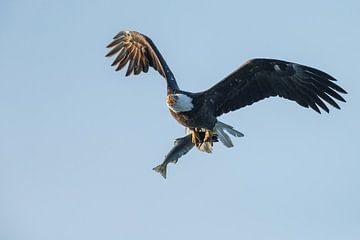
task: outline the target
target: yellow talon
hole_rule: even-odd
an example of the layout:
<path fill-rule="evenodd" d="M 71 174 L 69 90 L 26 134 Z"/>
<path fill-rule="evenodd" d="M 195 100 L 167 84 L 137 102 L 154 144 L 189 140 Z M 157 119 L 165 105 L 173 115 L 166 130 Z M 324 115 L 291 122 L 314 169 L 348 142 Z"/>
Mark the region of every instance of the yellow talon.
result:
<path fill-rule="evenodd" d="M 194 128 L 192 131 L 192 142 L 200 151 L 204 151 L 210 153 L 212 152 L 213 141 L 213 137 L 214 133 L 211 130 L 203 128 L 199 129 L 200 128 Z"/>
<path fill-rule="evenodd" d="M 211 142 L 212 143 L 213 132 L 210 130 L 206 129 L 205 133 L 204 142 Z"/>
<path fill-rule="evenodd" d="M 199 150 L 202 151 L 209 153 L 213 152 L 212 151 L 213 143 L 213 137 L 214 133 L 211 130 L 202 128 L 200 134 L 201 138 L 198 144 L 199 145 L 196 145 Z"/>
<path fill-rule="evenodd" d="M 194 129 L 192 132 L 192 143 L 197 146 L 198 146 L 200 140 L 200 136 L 198 131 L 196 130 L 198 129 Z"/>
<path fill-rule="evenodd" d="M 195 146 L 196 144 L 196 140 L 195 131 L 192 131 L 192 142 Z"/>

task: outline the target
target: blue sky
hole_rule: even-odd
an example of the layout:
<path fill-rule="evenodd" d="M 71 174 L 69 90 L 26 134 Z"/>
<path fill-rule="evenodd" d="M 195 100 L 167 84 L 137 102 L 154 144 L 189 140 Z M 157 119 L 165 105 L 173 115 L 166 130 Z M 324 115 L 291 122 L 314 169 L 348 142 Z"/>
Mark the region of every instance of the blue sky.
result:
<path fill-rule="evenodd" d="M 360 34 L 358 30 L 360 5 L 357 1 L 179 1 L 77 1 L 16 0 L 0 2 L 0 196 L 0 239 L 8 240 L 139 239 L 360 239 L 360 220 L 359 87 Z M 119 30 L 137 30 L 151 37 L 172 69 L 182 89 L 192 91 L 206 90 L 251 57 L 263 57 L 284 59 L 316 67 L 333 75 L 349 93 L 341 110 L 331 109 L 330 114 L 319 114 L 282 99 L 269 99 L 219 118 L 245 134 L 244 138 L 234 140 L 235 147 L 230 150 L 217 143 L 211 155 L 192 150 L 175 165 L 169 165 L 166 181 L 151 169 L 161 162 L 177 137 L 183 136 L 184 130 L 169 114 L 165 104 L 165 83 L 155 71 L 124 79 L 125 72 L 115 72 L 110 66 L 111 60 L 105 58 L 105 46 Z"/>

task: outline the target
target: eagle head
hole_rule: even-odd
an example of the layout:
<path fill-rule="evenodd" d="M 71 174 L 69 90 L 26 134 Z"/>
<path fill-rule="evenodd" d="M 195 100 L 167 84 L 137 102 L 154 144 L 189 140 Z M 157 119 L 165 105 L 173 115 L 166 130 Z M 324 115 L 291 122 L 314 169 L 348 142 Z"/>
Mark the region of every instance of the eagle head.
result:
<path fill-rule="evenodd" d="M 181 112 L 185 112 L 190 111 L 193 109 L 192 98 L 184 94 L 176 93 L 178 94 L 168 94 L 167 97 L 166 101 L 167 105 L 172 111 L 177 113 Z"/>

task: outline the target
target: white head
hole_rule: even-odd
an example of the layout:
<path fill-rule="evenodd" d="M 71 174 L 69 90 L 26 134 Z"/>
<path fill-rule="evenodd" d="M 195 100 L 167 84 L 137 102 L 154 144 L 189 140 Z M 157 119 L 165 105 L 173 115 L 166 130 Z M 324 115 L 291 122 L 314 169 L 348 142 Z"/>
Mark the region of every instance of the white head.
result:
<path fill-rule="evenodd" d="M 178 94 L 180 93 L 176 94 L 171 94 L 167 95 L 167 97 L 166 102 L 168 106 L 172 111 L 177 113 L 181 112 L 185 112 L 189 111 L 193 109 L 192 98 L 184 94 Z"/>

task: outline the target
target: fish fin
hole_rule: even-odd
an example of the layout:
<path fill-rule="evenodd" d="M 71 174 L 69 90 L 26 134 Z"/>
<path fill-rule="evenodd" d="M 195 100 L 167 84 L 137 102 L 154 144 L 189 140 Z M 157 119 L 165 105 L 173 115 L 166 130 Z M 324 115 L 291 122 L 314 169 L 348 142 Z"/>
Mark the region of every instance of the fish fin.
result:
<path fill-rule="evenodd" d="M 161 174 L 164 178 L 165 179 L 166 179 L 167 167 L 166 165 L 162 164 L 159 165 L 153 168 L 153 170 Z"/>

